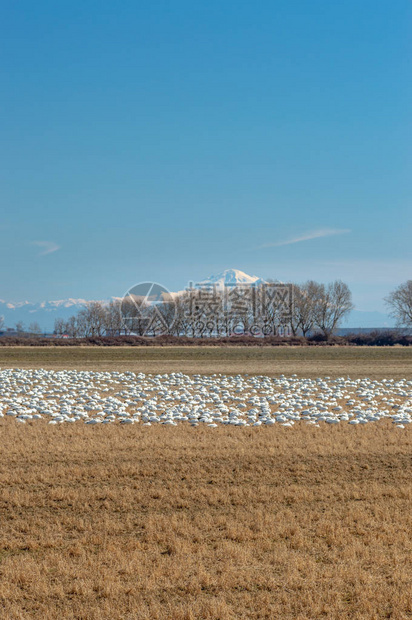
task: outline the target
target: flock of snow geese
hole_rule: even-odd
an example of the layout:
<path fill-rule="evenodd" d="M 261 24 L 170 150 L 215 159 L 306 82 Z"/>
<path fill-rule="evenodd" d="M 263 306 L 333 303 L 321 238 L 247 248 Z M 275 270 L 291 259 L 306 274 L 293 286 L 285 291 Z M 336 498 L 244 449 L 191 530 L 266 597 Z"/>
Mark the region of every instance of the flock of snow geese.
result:
<path fill-rule="evenodd" d="M 156 375 L 128 372 L 98 372 L 67 370 L 58 371 L 44 370 L 0 369 L 0 417 L 11 416 L 19 424 L 45 419 L 49 424 L 82 423 L 91 425 L 120 423 L 125 425 L 138 424 L 149 426 L 156 424 L 175 426 L 182 423 L 194 426 L 203 425 L 214 428 L 221 424 L 245 427 L 258 427 L 264 425 L 280 425 L 291 428 L 297 423 L 304 423 L 317 427 L 321 423 L 359 425 L 389 418 L 398 429 L 405 429 L 412 421 L 412 381 L 387 379 L 381 380 L 340 378 L 332 379 L 328 377 L 314 379 L 282 376 L 276 377 L 240 375 L 230 376 L 220 374 L 191 376 L 180 373 Z"/>

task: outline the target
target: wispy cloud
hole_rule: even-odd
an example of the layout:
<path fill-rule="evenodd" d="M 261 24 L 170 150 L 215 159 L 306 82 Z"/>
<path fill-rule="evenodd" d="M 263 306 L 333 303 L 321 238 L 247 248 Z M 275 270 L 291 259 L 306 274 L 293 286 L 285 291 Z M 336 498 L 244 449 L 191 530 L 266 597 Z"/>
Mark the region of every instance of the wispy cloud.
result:
<path fill-rule="evenodd" d="M 288 239 L 275 242 L 269 243 L 259 246 L 258 250 L 259 249 L 284 246 L 310 240 L 326 237 L 343 234 L 351 232 L 351 229 L 334 229 L 326 228 L 307 232 L 295 237 Z"/>
<path fill-rule="evenodd" d="M 55 243 L 56 242 L 46 241 L 33 241 L 32 244 L 37 246 L 43 250 L 39 252 L 39 256 L 41 256 L 53 253 L 60 249 L 60 246 Z"/>

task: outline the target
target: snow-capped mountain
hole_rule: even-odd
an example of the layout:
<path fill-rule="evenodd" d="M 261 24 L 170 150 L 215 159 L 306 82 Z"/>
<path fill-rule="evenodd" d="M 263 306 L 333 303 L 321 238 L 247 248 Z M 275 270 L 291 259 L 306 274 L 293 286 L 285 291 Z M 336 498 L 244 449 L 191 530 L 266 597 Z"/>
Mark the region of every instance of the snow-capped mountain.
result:
<path fill-rule="evenodd" d="M 227 269 L 216 275 L 212 275 L 202 281 L 195 284 L 195 286 L 202 286 L 213 285 L 218 288 L 222 288 L 225 286 L 231 286 L 239 284 L 243 284 L 256 285 L 264 282 L 265 281 L 257 276 L 251 276 L 240 270 L 234 269 Z"/>

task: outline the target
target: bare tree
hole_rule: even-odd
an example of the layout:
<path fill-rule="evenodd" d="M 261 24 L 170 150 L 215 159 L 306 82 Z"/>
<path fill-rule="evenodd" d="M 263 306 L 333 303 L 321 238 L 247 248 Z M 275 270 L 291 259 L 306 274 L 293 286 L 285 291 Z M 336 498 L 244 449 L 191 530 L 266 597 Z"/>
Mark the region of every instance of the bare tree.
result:
<path fill-rule="evenodd" d="M 40 326 L 38 322 L 31 322 L 28 328 L 28 332 L 32 335 L 39 336 L 37 335 L 41 335 L 42 331 Z"/>
<path fill-rule="evenodd" d="M 337 280 L 327 285 L 313 283 L 314 307 L 314 323 L 322 332 L 327 340 L 334 332 L 340 322 L 353 308 L 351 292 L 347 284 L 339 280 Z"/>
<path fill-rule="evenodd" d="M 256 323 L 257 333 L 261 333 L 264 336 L 276 335 L 280 327 L 281 319 L 280 311 L 278 305 L 271 299 L 273 290 L 270 287 L 271 281 L 268 287 L 265 284 L 260 287 L 259 295 L 261 295 L 260 314 L 256 319 Z"/>
<path fill-rule="evenodd" d="M 104 328 L 106 335 L 117 336 L 115 335 L 120 335 L 123 328 L 123 322 L 121 312 L 121 304 L 120 300 L 112 300 L 105 309 L 104 318 Z"/>
<path fill-rule="evenodd" d="M 399 327 L 412 327 L 412 280 L 409 280 L 400 285 L 385 298 L 386 305 L 390 308 L 390 313 L 396 320 Z"/>
<path fill-rule="evenodd" d="M 313 329 L 315 319 L 315 301 L 320 285 L 313 281 L 307 281 L 306 283 L 299 285 L 293 285 L 293 306 L 291 324 L 291 328 L 293 335 L 297 335 L 299 329 L 304 337 Z"/>
<path fill-rule="evenodd" d="M 102 303 L 93 301 L 87 302 L 84 308 L 80 310 L 77 316 L 78 326 L 82 335 L 85 337 L 90 337 L 103 336 L 105 329 L 105 309 Z"/>
<path fill-rule="evenodd" d="M 255 316 L 253 311 L 254 303 L 253 305 L 254 296 L 258 294 L 257 288 L 254 289 L 250 287 L 234 287 L 233 290 L 229 291 L 229 297 L 231 297 L 230 304 L 227 310 L 229 311 L 230 327 L 232 333 L 235 329 L 240 327 L 244 334 L 250 334 L 255 326 Z M 224 311 L 224 306 L 222 302 L 219 307 L 220 312 Z"/>
<path fill-rule="evenodd" d="M 15 326 L 16 328 L 17 333 L 20 334 L 24 333 L 24 325 L 23 321 L 18 321 Z"/>
<path fill-rule="evenodd" d="M 186 336 L 197 337 L 201 337 L 214 331 L 217 320 L 217 309 L 219 305 L 217 297 L 217 291 L 206 289 L 191 289 L 185 291 L 174 299 L 174 308 L 170 307 L 170 311 L 176 314 L 173 323 L 173 331 L 179 330 L 181 335 L 183 332 Z"/>
<path fill-rule="evenodd" d="M 169 295 L 164 297 L 163 303 L 159 304 L 157 308 L 157 314 L 159 318 L 160 328 L 160 332 L 164 334 L 171 334 L 173 330 L 173 324 L 176 318 L 176 309 L 174 299 Z"/>
<path fill-rule="evenodd" d="M 71 316 L 66 322 L 64 326 L 65 327 L 64 331 L 69 337 L 74 338 L 84 335 L 81 331 L 81 329 L 79 325 L 78 318 L 75 316 Z"/>
<path fill-rule="evenodd" d="M 61 318 L 56 318 L 54 324 L 54 331 L 53 333 L 58 336 L 63 336 L 64 333 L 65 335 L 66 329 L 66 322 Z"/>
<path fill-rule="evenodd" d="M 0 316 L 0 331 L 4 329 L 5 325 L 5 321 L 4 316 Z"/>
<path fill-rule="evenodd" d="M 121 301 L 121 307 L 122 325 L 125 332 L 141 336 L 145 334 L 148 328 L 150 320 L 148 304 L 142 296 L 130 295 Z"/>
<path fill-rule="evenodd" d="M 174 301 L 175 315 L 174 320 L 171 325 L 171 334 L 176 336 L 187 335 L 189 327 L 185 311 L 186 307 L 184 298 L 184 294 L 174 296 Z"/>

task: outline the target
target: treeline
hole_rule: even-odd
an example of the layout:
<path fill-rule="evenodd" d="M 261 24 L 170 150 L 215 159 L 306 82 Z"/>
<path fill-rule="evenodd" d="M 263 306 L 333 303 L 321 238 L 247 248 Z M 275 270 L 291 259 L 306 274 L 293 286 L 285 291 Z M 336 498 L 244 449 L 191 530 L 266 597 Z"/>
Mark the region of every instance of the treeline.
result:
<path fill-rule="evenodd" d="M 0 346 L 54 346 L 58 347 L 87 346 L 210 346 L 311 346 L 391 346 L 395 345 L 412 346 L 412 335 L 404 333 L 400 330 L 377 331 L 366 333 L 355 333 L 342 336 L 335 335 L 327 338 L 320 333 L 305 337 L 301 336 L 284 337 L 280 336 L 268 336 L 264 338 L 258 338 L 247 335 L 242 335 L 226 337 L 196 338 L 181 336 L 164 335 L 153 337 L 146 337 L 129 335 L 125 336 L 102 336 L 82 338 L 45 338 L 40 336 L 4 337 L 0 338 Z"/>
<path fill-rule="evenodd" d="M 165 297 L 160 303 L 153 305 L 141 297 L 132 296 L 106 304 L 98 302 L 90 302 L 75 315 L 67 320 L 59 319 L 55 321 L 54 333 L 59 336 L 66 336 L 70 338 L 93 338 L 127 336 L 170 336 L 197 339 L 227 338 L 236 333 L 254 336 L 274 337 L 284 335 L 295 337 L 318 333 L 324 340 L 328 340 L 334 335 L 342 320 L 353 308 L 351 292 L 344 282 L 337 280 L 328 284 L 309 281 L 301 285 L 270 283 L 246 287 L 228 287 L 223 290 L 210 289 L 191 289 L 173 297 Z"/>
<path fill-rule="evenodd" d="M 23 344 L 27 345 L 74 344 L 128 345 L 175 344 L 181 345 L 214 344 L 275 345 L 325 344 L 387 346 L 396 344 L 409 346 L 412 326 L 412 280 L 402 283 L 384 299 L 391 314 L 396 320 L 398 327 L 406 329 L 358 333 L 339 337 L 335 335 L 342 321 L 353 308 L 351 292 L 344 282 L 337 280 L 328 284 L 309 281 L 303 284 L 285 284 L 271 282 L 254 287 L 228 287 L 224 290 L 194 289 L 162 299 L 160 304 L 153 306 L 144 299 L 133 296 L 107 303 L 89 302 L 75 315 L 66 320 L 59 318 L 55 320 L 54 335 L 61 338 L 54 339 L 42 337 L 39 325 L 34 321 L 26 331 L 21 321 L 16 324 L 16 333 L 9 336 L 5 334 L 0 339 L 0 345 Z M 4 329 L 4 318 L 0 316 L 0 330 Z"/>
<path fill-rule="evenodd" d="M 108 336 L 118 336 L 124 333 L 124 323 L 121 312 L 121 302 L 117 300 L 107 304 L 95 301 L 86 303 L 84 308 L 67 320 L 56 318 L 54 325 L 54 334 L 58 336 L 67 336 L 70 338 L 84 338 Z"/>

